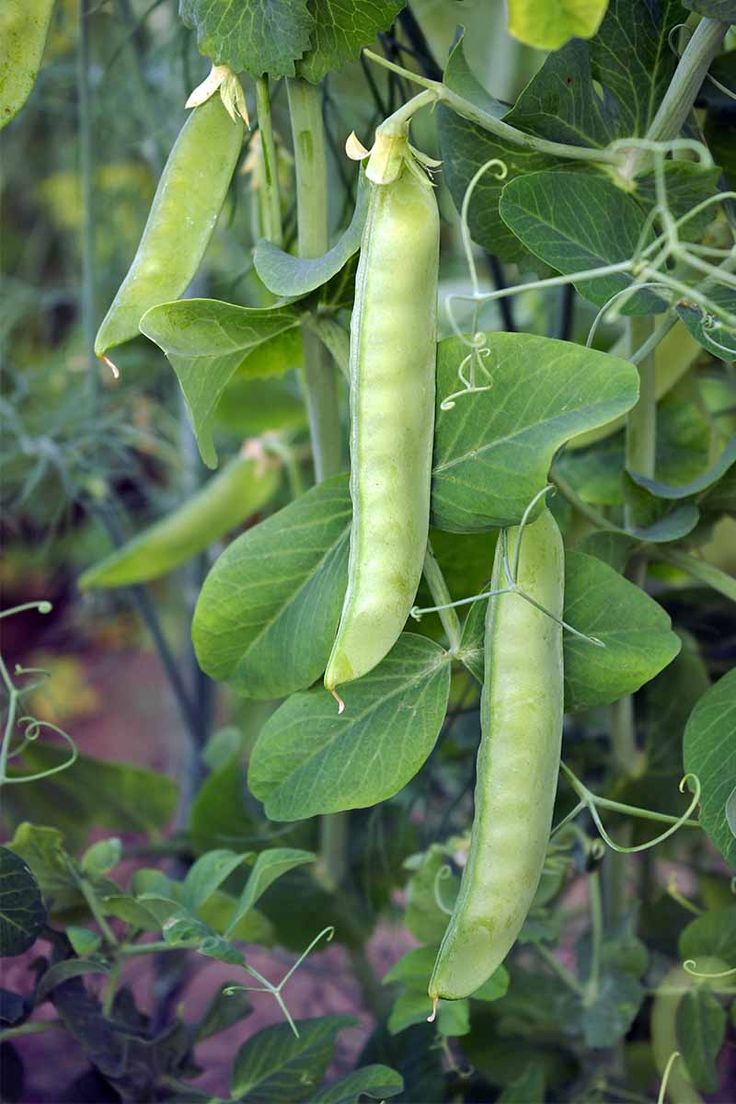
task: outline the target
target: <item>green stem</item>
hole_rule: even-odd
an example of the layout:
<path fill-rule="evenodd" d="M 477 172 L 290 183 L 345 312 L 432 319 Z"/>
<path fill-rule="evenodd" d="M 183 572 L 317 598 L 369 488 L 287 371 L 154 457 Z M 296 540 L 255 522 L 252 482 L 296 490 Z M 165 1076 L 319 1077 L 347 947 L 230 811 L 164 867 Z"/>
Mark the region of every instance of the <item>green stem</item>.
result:
<path fill-rule="evenodd" d="M 704 17 L 696 28 L 681 57 L 672 79 L 646 135 L 649 140 L 664 141 L 674 138 L 678 135 L 690 112 L 710 66 L 719 51 L 730 23 Z"/>
<path fill-rule="evenodd" d="M 585 990 L 576 977 L 557 958 L 552 952 L 541 943 L 536 943 L 535 949 L 543 960 L 557 975 L 564 984 L 580 997 L 585 996 Z"/>
<path fill-rule="evenodd" d="M 424 576 L 436 606 L 445 607 L 438 610 L 439 616 L 448 639 L 450 649 L 454 654 L 459 650 L 462 634 L 462 628 L 457 612 L 451 604 L 452 598 L 441 569 L 435 557 L 429 541 L 428 540 L 423 567 Z"/>
<path fill-rule="evenodd" d="M 591 960 L 590 973 L 586 987 L 585 1004 L 592 1005 L 598 997 L 600 981 L 601 953 L 603 938 L 603 916 L 600 877 L 599 871 L 595 870 L 590 873 L 588 881 L 590 910 L 591 914 Z"/>
<path fill-rule="evenodd" d="M 120 947 L 117 953 L 122 957 L 131 957 L 158 953 L 163 952 L 181 951 L 183 949 L 192 949 L 198 946 L 198 941 L 193 940 L 188 942 L 182 942 L 175 944 L 171 944 L 164 941 L 155 941 L 143 944 L 130 944 Z"/>
<path fill-rule="evenodd" d="M 328 192 L 326 145 L 319 87 L 298 79 L 288 79 L 287 84 L 292 127 L 296 175 L 299 256 L 316 257 L 326 252 L 329 243 L 327 198 Z M 306 396 L 317 483 L 341 470 L 340 420 L 334 369 L 321 343 L 307 323 L 302 326 Z"/>
<path fill-rule="evenodd" d="M 256 78 L 256 100 L 258 125 L 261 138 L 261 153 L 263 168 L 263 183 L 266 201 L 265 206 L 266 220 L 264 228 L 265 236 L 276 245 L 281 246 L 283 241 L 277 155 L 272 124 L 271 106 L 268 77 Z"/>
<path fill-rule="evenodd" d="M 79 888 L 105 940 L 111 948 L 119 948 L 119 941 L 110 927 L 101 910 L 93 888 L 84 878 L 78 878 L 78 884 Z"/>
<path fill-rule="evenodd" d="M 412 72 L 367 49 L 363 54 L 376 63 L 433 92 L 435 100 L 443 103 L 459 115 L 513 145 L 555 157 L 590 162 L 617 164 L 620 160 L 620 155 L 604 149 L 595 149 L 550 141 L 519 131 L 451 90 L 443 84 Z M 425 101 L 418 106 L 424 106 Z"/>
<path fill-rule="evenodd" d="M 638 402 L 628 413 L 626 427 L 626 469 L 651 478 L 655 476 L 656 443 L 656 386 L 655 363 L 653 346 L 643 356 L 643 347 L 654 339 L 653 319 L 649 316 L 629 318 L 629 354 L 636 357 L 640 380 L 640 390 Z"/>
<path fill-rule="evenodd" d="M 641 765 L 641 754 L 636 744 L 633 699 L 630 694 L 610 704 L 610 730 L 614 764 L 618 772 L 627 777 L 635 777 L 639 772 Z"/>
<path fill-rule="evenodd" d="M 14 1027 L 9 1027 L 0 1031 L 0 1044 L 12 1039 L 35 1034 L 39 1034 L 51 1030 L 59 1029 L 66 1027 L 61 1019 L 52 1019 L 27 1022 Z"/>
<path fill-rule="evenodd" d="M 293 138 L 296 175 L 299 256 L 316 257 L 326 252 L 329 242 L 327 156 L 319 87 L 298 79 L 288 79 L 287 86 Z M 309 324 L 305 322 L 301 326 L 304 357 L 304 376 L 316 481 L 320 482 L 341 470 L 340 422 L 335 370 L 327 351 Z M 347 869 L 347 814 L 334 814 L 320 819 L 321 853 L 327 880 L 333 887 L 341 884 Z"/>
<path fill-rule="evenodd" d="M 95 275 L 94 195 L 94 167 L 91 98 L 89 80 L 90 54 L 89 22 L 92 5 L 90 0 L 78 0 L 79 31 L 77 59 L 77 79 L 79 164 L 82 199 L 82 231 L 81 242 L 82 264 L 81 299 L 82 328 L 88 368 L 88 381 L 91 394 L 95 396 L 98 390 L 99 366 L 94 353 L 94 342 L 96 330 Z"/>
<path fill-rule="evenodd" d="M 673 565 L 720 593 L 736 603 L 736 580 L 708 562 L 679 549 L 653 544 L 650 548 L 650 555 L 654 558 Z"/>

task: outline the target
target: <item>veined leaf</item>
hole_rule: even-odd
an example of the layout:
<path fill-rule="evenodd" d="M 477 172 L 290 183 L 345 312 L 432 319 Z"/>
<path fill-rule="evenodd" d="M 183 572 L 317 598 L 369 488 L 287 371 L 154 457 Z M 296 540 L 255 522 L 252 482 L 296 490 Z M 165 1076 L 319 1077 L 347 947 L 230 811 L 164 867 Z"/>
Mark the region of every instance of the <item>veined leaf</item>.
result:
<path fill-rule="evenodd" d="M 684 736 L 684 768 L 698 777 L 701 784 L 701 823 L 715 845 L 722 853 L 731 867 L 736 869 L 736 840 L 730 828 L 726 813 L 727 802 L 736 782 L 736 742 L 733 737 L 736 730 L 736 670 L 732 669 L 706 692 L 695 707 L 688 721 Z"/>

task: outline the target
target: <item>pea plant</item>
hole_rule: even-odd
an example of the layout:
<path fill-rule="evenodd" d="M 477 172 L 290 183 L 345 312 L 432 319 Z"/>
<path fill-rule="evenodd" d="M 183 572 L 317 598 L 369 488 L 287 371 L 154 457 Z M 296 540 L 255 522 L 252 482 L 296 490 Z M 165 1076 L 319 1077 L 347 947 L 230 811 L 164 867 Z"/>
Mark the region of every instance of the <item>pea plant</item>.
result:
<path fill-rule="evenodd" d="M 13 1070 L 13 1099 L 23 1100 L 22 1047 L 35 1034 L 67 1032 L 88 1066 L 64 1100 L 316 1101 L 689 1102 L 729 1100 L 736 1033 L 736 581 L 736 168 L 732 138 L 736 8 L 731 0 L 508 0 L 508 5 L 354 0 L 277 0 L 267 5 L 198 0 L 138 5 L 81 1 L 75 31 L 81 191 L 79 330 L 90 410 L 99 419 L 157 366 L 159 412 L 181 410 L 180 441 L 191 476 L 185 493 L 149 525 L 120 526 L 124 459 L 167 450 L 117 423 L 79 458 L 73 435 L 32 428 L 10 394 L 18 509 L 46 476 L 27 459 L 53 454 L 74 511 L 110 544 L 75 573 L 75 599 L 93 620 L 128 600 L 146 622 L 178 706 L 191 766 L 185 779 L 87 756 L 71 734 L 19 708 L 45 673 L 0 661 L 8 705 L 0 761 L 6 824 L 0 928 L 4 954 L 21 956 L 40 943 L 27 993 L 4 990 L 0 1046 Z M 121 51 L 131 51 L 137 116 L 159 177 L 139 243 L 110 275 L 96 243 L 107 216 L 99 197 L 92 59 L 105 59 L 102 105 L 114 89 Z M 41 60 L 64 19 L 49 0 L 8 0 L 0 79 L 0 121 L 19 145 Z M 291 996 L 316 967 L 328 975 L 342 952 L 358 990 L 353 1015 L 294 1016 Z M 201 1045 L 235 1026 L 242 1030 L 226 1075 L 202 1085 Z M 185 1014 L 193 963 L 226 966 L 196 1024 Z M 177 66 L 178 138 L 158 155 L 165 124 L 153 92 L 170 95 Z M 164 601 L 185 619 L 198 672 L 165 630 Z M 147 1008 L 130 980 L 142 960 L 163 997 Z M 176 39 L 166 78 L 146 52 L 164 29 Z M 279 1022 L 249 1032 L 246 1016 L 267 1006 Z M 111 12 L 122 45 L 108 43 Z"/>

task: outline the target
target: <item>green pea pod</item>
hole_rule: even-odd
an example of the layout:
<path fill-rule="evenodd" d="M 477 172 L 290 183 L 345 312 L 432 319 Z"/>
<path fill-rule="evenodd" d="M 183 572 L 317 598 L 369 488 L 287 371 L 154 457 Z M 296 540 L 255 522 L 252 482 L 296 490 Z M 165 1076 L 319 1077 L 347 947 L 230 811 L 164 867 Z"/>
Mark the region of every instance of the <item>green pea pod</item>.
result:
<path fill-rule="evenodd" d="M 245 448 L 245 452 L 230 462 L 196 494 L 173 513 L 150 527 L 81 575 L 79 585 L 81 589 L 108 588 L 145 582 L 162 576 L 193 557 L 264 506 L 273 496 L 278 486 L 280 475 L 278 462 L 263 455 L 255 456 Z"/>
<path fill-rule="evenodd" d="M 192 111 L 182 128 L 163 171 L 135 257 L 98 331 L 95 342 L 95 354 L 101 358 L 112 348 L 138 335 L 140 318 L 149 308 L 181 297 L 195 275 L 214 229 L 239 157 L 243 134 L 243 122 L 231 119 L 217 94 L 216 95 Z"/>
<path fill-rule="evenodd" d="M 428 532 L 434 412 L 439 219 L 434 190 L 423 170 L 414 162 L 404 137 L 399 172 L 388 184 L 372 184 L 357 273 L 350 343 L 351 483 L 353 514 L 350 542 L 348 584 L 339 626 L 323 682 L 328 690 L 367 673 L 383 659 L 399 636 L 410 611 L 420 579 Z"/>
<path fill-rule="evenodd" d="M 491 976 L 515 942 L 539 885 L 549 836 L 559 767 L 563 711 L 563 662 L 561 626 L 515 592 L 489 598 L 485 632 L 485 673 L 481 705 L 482 736 L 478 754 L 474 820 L 469 853 L 455 907 L 440 947 L 428 990 L 433 1000 L 466 998 Z M 562 615 L 564 590 L 564 556 L 561 536 L 552 515 L 545 508 L 538 520 L 523 528 L 517 582 L 524 592 L 560 619 Z M 508 586 L 503 561 L 503 541 L 498 541 L 491 589 Z M 508 560 L 514 565 L 520 529 L 507 530 Z"/>
<path fill-rule="evenodd" d="M 24 105 L 33 87 L 41 64 L 53 7 L 53 0 L 4 0 L 0 6 L 0 129 L 7 125 Z"/>

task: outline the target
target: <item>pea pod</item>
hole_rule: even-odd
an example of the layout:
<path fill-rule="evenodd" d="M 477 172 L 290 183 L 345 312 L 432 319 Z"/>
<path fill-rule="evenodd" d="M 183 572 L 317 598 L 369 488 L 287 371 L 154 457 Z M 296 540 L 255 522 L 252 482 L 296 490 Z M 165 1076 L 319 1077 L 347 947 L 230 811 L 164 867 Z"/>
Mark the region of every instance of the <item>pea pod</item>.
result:
<path fill-rule="evenodd" d="M 85 571 L 79 579 L 80 588 L 85 589 L 118 587 L 148 581 L 164 575 L 200 552 L 266 504 L 276 491 L 279 479 L 279 463 L 246 447 L 245 452 L 229 463 L 197 493 L 179 508 Z"/>
<path fill-rule="evenodd" d="M 482 735 L 478 754 L 474 820 L 469 853 L 455 907 L 440 947 L 429 986 L 430 997 L 453 999 L 466 997 L 484 983 L 499 966 L 517 938 L 540 881 L 550 829 L 559 766 L 563 710 L 563 662 L 561 626 L 515 592 L 489 598 L 485 632 L 485 670 L 481 706 Z M 562 615 L 564 588 L 564 559 L 561 535 L 548 509 L 536 521 L 523 528 L 517 582 L 524 592 L 560 619 Z M 498 541 L 491 589 L 507 586 L 503 562 L 503 541 Z M 513 565 L 517 554 L 519 528 L 507 530 L 508 558 Z"/>
<path fill-rule="evenodd" d="M 348 584 L 339 626 L 324 678 L 327 690 L 361 676 L 380 663 L 400 635 L 414 600 L 421 573 L 428 532 L 434 410 L 439 219 L 433 187 L 410 153 L 405 137 L 392 143 L 394 167 L 389 183 L 372 183 L 357 275 L 350 341 L 351 491 L 353 514 L 350 542 Z"/>
<path fill-rule="evenodd" d="M 134 259 L 98 331 L 95 342 L 95 354 L 101 358 L 112 348 L 138 335 L 140 318 L 149 308 L 181 297 L 195 275 L 212 234 L 236 166 L 242 143 L 243 123 L 229 116 L 218 95 L 192 111 L 182 128 L 161 176 L 145 228 Z"/>
<path fill-rule="evenodd" d="M 0 7 L 0 130 L 7 124 L 23 106 L 32 90 L 41 64 L 53 7 L 53 0 L 4 0 Z"/>

